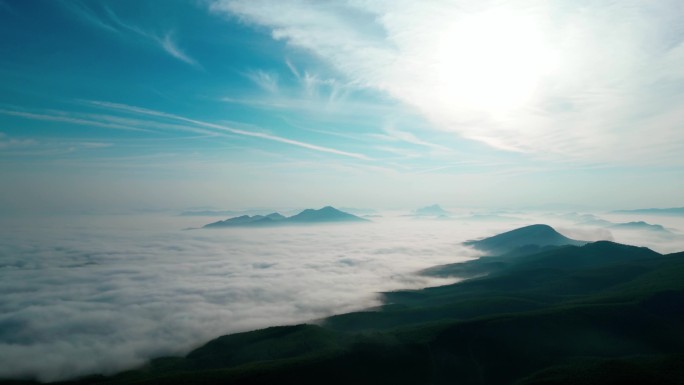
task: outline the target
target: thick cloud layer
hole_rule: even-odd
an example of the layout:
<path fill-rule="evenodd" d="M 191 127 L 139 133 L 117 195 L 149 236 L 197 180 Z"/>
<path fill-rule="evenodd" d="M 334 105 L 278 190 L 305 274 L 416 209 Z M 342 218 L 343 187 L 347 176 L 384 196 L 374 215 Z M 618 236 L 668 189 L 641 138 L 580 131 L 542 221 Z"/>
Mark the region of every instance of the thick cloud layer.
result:
<path fill-rule="evenodd" d="M 110 373 L 141 364 L 150 357 L 183 353 L 218 335 L 286 323 L 300 322 L 379 304 L 377 292 L 408 287 L 419 287 L 439 283 L 412 274 L 416 270 L 436 264 L 458 261 L 474 255 L 457 244 L 467 236 L 456 227 L 430 222 L 414 222 L 340 226 L 180 231 L 188 222 L 164 223 L 151 218 L 56 218 L 50 221 L 33 221 L 11 226 L 5 223 L 0 246 L 0 353 L 4 362 L 0 369 L 0 377 L 37 377 L 45 382 L 95 372 Z"/>
<path fill-rule="evenodd" d="M 405 288 L 416 288 L 448 282 L 414 275 L 421 268 L 464 260 L 477 255 L 459 244 L 464 240 L 494 234 L 516 226 L 540 222 L 528 217 L 517 223 L 446 220 L 378 219 L 373 224 L 255 229 L 232 229 L 183 231 L 178 229 L 206 222 L 206 218 L 177 218 L 110 216 L 15 221 L 3 220 L 0 242 L 0 354 L 3 358 L 0 377 L 33 378 L 49 381 L 93 373 L 111 373 L 140 365 L 150 358 L 163 355 L 181 354 L 219 335 L 274 325 L 306 321 L 380 304 L 377 292 Z M 556 218 L 557 226 L 570 232 L 583 230 L 569 221 Z M 604 239 L 613 236 L 587 228 L 582 234 Z"/>

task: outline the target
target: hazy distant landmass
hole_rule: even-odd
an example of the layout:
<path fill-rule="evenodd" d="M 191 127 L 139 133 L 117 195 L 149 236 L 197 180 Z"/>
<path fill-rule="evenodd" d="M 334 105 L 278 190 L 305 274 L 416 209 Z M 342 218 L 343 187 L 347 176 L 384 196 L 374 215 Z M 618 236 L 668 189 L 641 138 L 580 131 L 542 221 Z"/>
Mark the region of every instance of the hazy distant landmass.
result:
<path fill-rule="evenodd" d="M 227 211 L 229 210 L 224 211 L 216 210 L 190 210 L 188 211 L 184 211 L 179 214 L 181 216 L 219 216 L 236 215 L 237 213 L 238 212 L 232 211 Z"/>
<path fill-rule="evenodd" d="M 451 383 L 481 385 L 515 384 L 519 385 L 612 384 L 682 384 L 684 378 L 684 252 L 663 255 L 644 247 L 629 246 L 607 241 L 587 243 L 566 238 L 547 225 L 532 225 L 470 243 L 476 246 L 498 249 L 532 245 L 536 251 L 481 258 L 459 264 L 462 268 L 461 277 L 477 277 L 446 286 L 384 293 L 385 305 L 375 309 L 331 316 L 312 325 L 281 326 L 219 337 L 194 350 L 184 357 L 166 357 L 153 360 L 143 368 L 108 377 L 92 376 L 69 384 L 105 383 L 114 385 L 135 384 L 289 384 L 406 384 Z"/>
<path fill-rule="evenodd" d="M 236 216 L 253 215 L 255 214 L 264 216 L 268 214 L 271 210 L 265 209 L 250 209 L 248 210 L 189 210 L 181 212 L 178 216 Z"/>
<path fill-rule="evenodd" d="M 417 209 L 414 213 L 414 215 L 419 216 L 433 216 L 437 217 L 444 216 L 449 216 L 450 213 L 437 204 Z"/>
<path fill-rule="evenodd" d="M 580 225 L 587 226 L 608 226 L 616 224 L 614 223 L 600 218 L 595 215 L 591 214 L 583 214 L 574 212 L 563 214 L 558 217 L 565 219 L 570 220 Z"/>
<path fill-rule="evenodd" d="M 663 233 L 671 233 L 661 225 L 657 224 L 650 224 L 643 221 L 636 221 L 634 222 L 622 223 L 614 224 L 609 227 L 617 229 L 640 230 L 644 230 Z"/>
<path fill-rule="evenodd" d="M 684 207 L 680 207 L 678 208 L 652 208 L 642 209 L 624 210 L 620 210 L 612 211 L 612 213 L 619 214 L 636 214 L 657 215 L 661 215 L 684 216 Z"/>
<path fill-rule="evenodd" d="M 227 220 L 215 222 L 204 226 L 205 227 L 225 227 L 232 226 L 263 225 L 267 225 L 277 223 L 287 218 L 279 213 L 272 213 L 267 215 L 253 215 L 255 216 L 244 215 L 227 219 Z"/>
<path fill-rule="evenodd" d="M 602 227 L 607 229 L 624 230 L 642 230 L 664 234 L 673 234 L 663 226 L 658 224 L 651 224 L 644 221 L 638 221 L 619 223 L 608 221 L 591 214 L 584 214 L 570 213 L 560 216 L 563 218 L 572 220 L 577 224 L 583 226 L 587 226 Z"/>
<path fill-rule="evenodd" d="M 541 247 L 552 246 L 573 245 L 578 246 L 586 244 L 588 242 L 575 240 L 565 237 L 550 226 L 542 224 L 537 224 L 520 228 L 484 239 L 464 242 L 464 245 L 471 246 L 479 250 L 494 254 L 502 254 L 507 253 L 519 248 L 529 246 L 534 246 Z"/>
<path fill-rule="evenodd" d="M 288 217 L 278 213 L 273 213 L 266 215 L 255 215 L 253 216 L 245 215 L 211 223 L 202 227 L 205 228 L 236 227 L 266 226 L 296 224 L 332 223 L 343 222 L 368 222 L 368 220 L 339 210 L 331 206 L 327 206 L 317 210 L 313 209 L 307 209 L 295 215 Z"/>

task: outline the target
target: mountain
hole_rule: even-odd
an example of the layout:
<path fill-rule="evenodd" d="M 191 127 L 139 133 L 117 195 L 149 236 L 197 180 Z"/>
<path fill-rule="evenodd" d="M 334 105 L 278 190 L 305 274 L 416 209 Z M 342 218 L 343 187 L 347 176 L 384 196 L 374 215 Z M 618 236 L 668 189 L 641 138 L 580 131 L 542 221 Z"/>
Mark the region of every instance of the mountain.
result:
<path fill-rule="evenodd" d="M 228 219 L 208 224 L 202 227 L 204 228 L 238 227 L 265 226 L 297 224 L 329 223 L 344 222 L 368 222 L 368 220 L 356 216 L 336 209 L 330 206 L 325 207 L 317 210 L 313 209 L 307 209 L 293 216 L 286 217 L 278 213 L 267 214 L 266 216 L 258 215 L 251 216 L 245 215 Z"/>
<path fill-rule="evenodd" d="M 554 246 L 573 245 L 577 246 L 585 244 L 587 242 L 570 239 L 559 233 L 550 226 L 542 224 L 537 224 L 520 228 L 487 238 L 480 240 L 473 240 L 464 242 L 464 245 L 471 246 L 476 249 L 493 254 L 504 254 L 519 248 L 531 246 L 540 247 Z"/>
<path fill-rule="evenodd" d="M 643 221 L 634 221 L 636 222 L 621 223 L 610 226 L 612 228 L 618 229 L 635 230 L 644 230 L 663 233 L 671 233 L 667 230 L 661 225 L 655 224 L 650 224 Z"/>
<path fill-rule="evenodd" d="M 571 213 L 560 216 L 563 218 L 572 220 L 577 224 L 583 226 L 592 226 L 628 230 L 644 230 L 663 233 L 672 234 L 669 230 L 665 229 L 662 225 L 652 224 L 642 221 L 636 221 L 624 223 L 617 223 L 608 221 L 595 216 L 591 214 L 584 214 Z"/>
<path fill-rule="evenodd" d="M 561 218 L 573 221 L 576 224 L 583 226 L 599 226 L 603 227 L 613 225 L 614 223 L 603 219 L 596 216 L 592 214 L 582 214 L 574 212 L 564 214 L 558 216 Z"/>
<path fill-rule="evenodd" d="M 418 209 L 414 212 L 414 215 L 419 216 L 446 216 L 450 215 L 450 213 L 442 208 L 437 204 L 433 204 L 435 205 L 425 207 Z"/>
<path fill-rule="evenodd" d="M 608 241 L 596 241 L 580 247 L 552 246 L 541 247 L 537 246 L 528 246 L 516 248 L 513 252 L 496 256 L 485 256 L 474 260 L 458 263 L 435 266 L 421 271 L 422 275 L 441 277 L 456 277 L 465 279 L 490 275 L 508 269 L 556 268 L 577 267 L 595 267 L 608 264 L 655 257 L 659 254 L 647 248 L 623 245 Z"/>
<path fill-rule="evenodd" d="M 243 226 L 255 226 L 272 225 L 287 218 L 278 213 L 272 213 L 265 216 L 261 215 L 253 215 L 255 216 L 244 215 L 227 219 L 227 220 L 215 222 L 205 225 L 204 228 L 228 227 Z"/>
<path fill-rule="evenodd" d="M 658 384 L 673 385 L 684 382 L 684 252 L 663 255 L 646 248 L 601 241 L 584 245 L 552 247 L 542 252 L 512 256 L 484 257 L 465 264 L 485 260 L 502 262 L 494 269 L 481 268 L 488 275 L 444 286 L 384 293 L 385 305 L 369 310 L 331 316 L 312 325 L 281 326 L 225 336 L 212 340 L 183 357 L 165 357 L 153 360 L 144 367 L 112 376 L 94 376 L 68 382 L 69 385 L 98 383 L 111 385 L 192 384 L 379 384 L 441 384 L 454 383 L 472 385 Z M 536 226 L 544 240 L 558 235 Z"/>
<path fill-rule="evenodd" d="M 330 206 L 325 207 L 317 210 L 311 209 L 307 209 L 285 220 L 289 223 L 310 223 L 333 222 L 366 222 L 367 220 L 345 212 L 336 209 Z"/>
<path fill-rule="evenodd" d="M 276 212 L 267 215 L 264 217 L 275 221 L 286 219 L 286 217 Z"/>
<path fill-rule="evenodd" d="M 665 215 L 680 216 L 684 215 L 684 207 L 677 208 L 650 208 L 644 209 L 624 210 L 620 210 L 612 211 L 612 213 L 619 214 L 634 214 L 657 215 Z"/>

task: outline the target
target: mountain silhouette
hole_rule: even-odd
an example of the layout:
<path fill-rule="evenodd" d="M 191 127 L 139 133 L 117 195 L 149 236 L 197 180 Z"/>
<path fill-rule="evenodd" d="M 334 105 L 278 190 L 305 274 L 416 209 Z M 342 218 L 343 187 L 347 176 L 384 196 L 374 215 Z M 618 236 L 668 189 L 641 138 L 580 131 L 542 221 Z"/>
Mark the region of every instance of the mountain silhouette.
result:
<path fill-rule="evenodd" d="M 309 223 L 332 222 L 366 222 L 367 220 L 345 212 L 338 210 L 331 206 L 327 206 L 317 210 L 313 209 L 306 209 L 298 214 L 285 219 L 286 222 L 293 223 Z"/>
<path fill-rule="evenodd" d="M 573 245 L 578 246 L 586 244 L 587 242 L 575 240 L 565 237 L 550 226 L 543 224 L 536 224 L 513 230 L 484 239 L 464 242 L 464 245 L 471 246 L 476 249 L 494 254 L 504 254 L 524 247 L 533 246 L 540 248 L 551 246 Z"/>
<path fill-rule="evenodd" d="M 633 230 L 644 230 L 658 232 L 664 232 L 669 233 L 669 231 L 665 229 L 662 225 L 654 224 L 650 224 L 643 221 L 634 221 L 636 222 L 621 223 L 610 226 L 611 228 Z"/>
<path fill-rule="evenodd" d="M 320 209 L 307 209 L 291 217 L 286 217 L 278 213 L 272 213 L 265 216 L 259 215 L 250 216 L 245 215 L 211 223 L 202 227 L 206 228 L 235 227 L 254 227 L 280 225 L 295 224 L 332 223 L 341 222 L 368 222 L 368 220 L 356 216 L 339 210 L 331 206 L 327 206 Z"/>
<path fill-rule="evenodd" d="M 417 216 L 448 216 L 450 213 L 442 208 L 437 204 L 421 208 L 416 210 L 414 214 Z"/>
<path fill-rule="evenodd" d="M 684 215 L 684 207 L 679 207 L 677 208 L 648 208 L 644 209 L 624 210 L 618 210 L 611 212 L 617 214 L 636 214 L 659 215 L 670 215 L 677 216 Z"/>
<path fill-rule="evenodd" d="M 219 221 L 208 224 L 203 227 L 206 228 L 223 227 L 246 226 L 256 226 L 273 224 L 286 218 L 278 213 L 272 213 L 265 216 L 261 215 L 253 215 L 255 216 L 244 215 L 227 219 L 223 221 Z"/>

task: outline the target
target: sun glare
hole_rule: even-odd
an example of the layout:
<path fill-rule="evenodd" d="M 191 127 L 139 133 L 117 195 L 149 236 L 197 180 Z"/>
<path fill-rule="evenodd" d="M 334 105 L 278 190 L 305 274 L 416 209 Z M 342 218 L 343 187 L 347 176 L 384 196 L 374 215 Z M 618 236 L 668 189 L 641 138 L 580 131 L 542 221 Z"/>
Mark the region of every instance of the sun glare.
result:
<path fill-rule="evenodd" d="M 461 19 L 450 25 L 440 34 L 441 38 L 435 49 L 434 58 L 435 71 L 430 74 L 436 93 L 436 97 L 452 106 L 492 114 L 510 112 L 529 100 L 542 77 L 550 72 L 556 64 L 555 53 L 545 42 L 541 27 L 532 16 L 501 11 L 488 11 Z"/>

